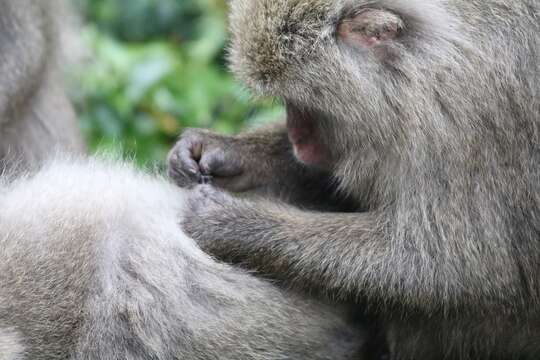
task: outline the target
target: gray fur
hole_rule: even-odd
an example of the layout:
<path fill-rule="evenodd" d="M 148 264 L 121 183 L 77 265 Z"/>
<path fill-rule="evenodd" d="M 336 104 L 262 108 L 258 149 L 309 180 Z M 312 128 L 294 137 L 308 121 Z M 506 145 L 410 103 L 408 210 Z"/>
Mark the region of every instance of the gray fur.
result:
<path fill-rule="evenodd" d="M 78 129 L 73 110 L 65 95 L 62 78 L 66 69 L 66 59 L 60 39 L 69 31 L 67 25 L 70 21 L 70 16 L 61 0 L 44 1 L 38 0 L 0 0 L 0 168 L 16 166 L 20 168 L 37 165 L 57 150 L 82 152 L 84 148 Z"/>
<path fill-rule="evenodd" d="M 97 360 L 250 359 L 254 360 L 315 359 L 360 359 L 364 335 L 344 321 L 345 311 L 280 289 L 245 272 L 217 262 L 201 251 L 179 226 L 186 193 L 160 179 L 139 173 L 125 165 L 88 160 L 54 160 L 39 170 L 42 162 L 56 152 L 83 150 L 72 110 L 64 94 L 61 77 L 67 54 L 61 41 L 69 32 L 66 26 L 71 17 L 60 0 L 0 0 L 0 168 L 7 169 L 0 182 L 0 360 Z"/>
<path fill-rule="evenodd" d="M 11 329 L 4 328 L 0 328 L 0 360 L 19 360 L 23 359 L 24 347 L 21 341 L 20 336 L 16 332 Z"/>
<path fill-rule="evenodd" d="M 281 97 L 289 108 L 289 117 L 300 109 L 313 118 L 321 146 L 326 152 L 326 183 L 334 183 L 339 191 L 333 196 L 346 196 L 356 204 L 356 212 L 340 213 L 307 210 L 271 199 L 235 198 L 206 186 L 194 191 L 184 223 L 186 229 L 205 249 L 222 258 L 241 263 L 294 284 L 364 304 L 388 324 L 387 335 L 393 359 L 536 359 L 540 357 L 540 157 L 540 5 L 537 0 L 373 0 L 232 0 L 231 5 L 231 66 L 240 79 L 260 94 Z M 236 158 L 238 174 L 248 178 L 257 172 L 265 175 L 249 185 L 278 189 L 293 189 L 311 173 L 310 167 L 290 161 L 292 147 L 283 128 L 230 138 L 220 137 L 222 159 Z M 384 9 L 403 18 L 404 27 L 399 37 L 374 48 L 356 47 L 341 41 L 337 29 L 342 20 L 364 8 Z M 186 163 L 171 154 L 171 168 L 182 168 Z M 329 196 L 321 187 L 310 190 L 316 195 Z M 183 136 L 173 154 L 186 148 Z M 212 176 L 213 169 L 200 169 Z M 171 172 L 176 179 L 182 172 Z"/>
<path fill-rule="evenodd" d="M 284 291 L 243 271 L 215 261 L 199 249 L 194 241 L 185 235 L 178 224 L 185 207 L 186 192 L 160 179 L 137 172 L 128 166 L 108 161 L 87 160 L 53 161 L 41 170 L 0 187 L 0 349 L 19 349 L 17 344 L 24 344 L 25 360 L 68 360 L 167 359 L 203 360 L 356 359 L 362 346 L 361 334 L 346 323 L 342 312 Z"/>

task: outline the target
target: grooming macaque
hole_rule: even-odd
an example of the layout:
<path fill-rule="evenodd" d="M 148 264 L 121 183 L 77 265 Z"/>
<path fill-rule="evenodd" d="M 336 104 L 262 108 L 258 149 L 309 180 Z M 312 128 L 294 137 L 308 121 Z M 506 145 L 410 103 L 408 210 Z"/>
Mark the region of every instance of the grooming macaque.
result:
<path fill-rule="evenodd" d="M 72 108 L 65 95 L 62 77 L 66 61 L 62 51 L 67 50 L 61 46 L 61 39 L 68 30 L 65 23 L 70 22 L 62 2 L 58 0 L 47 1 L 35 0 L 0 0 L 0 171 L 14 166 L 20 169 L 35 166 L 57 151 L 82 152 L 84 148 Z"/>
<path fill-rule="evenodd" d="M 191 186 L 201 177 L 212 178 L 216 187 L 205 185 L 194 188 L 182 222 L 185 229 L 205 250 L 222 259 L 238 263 L 297 286 L 366 305 L 385 325 L 392 359 L 536 359 L 540 358 L 540 115 L 540 2 L 528 0 L 413 0 L 313 0 L 231 0 L 231 66 L 238 77 L 258 94 L 280 97 L 288 109 L 286 124 L 230 137 L 193 129 L 184 134 L 170 156 L 170 174 L 182 186 Z M 317 209 L 317 196 L 328 202 L 328 184 L 334 184 L 335 200 L 346 197 L 356 205 L 356 213 L 344 208 L 328 212 L 325 205 Z M 263 191 L 266 197 L 234 197 L 217 188 L 234 191 Z"/>
<path fill-rule="evenodd" d="M 200 250 L 194 241 L 185 235 L 178 222 L 185 205 L 185 192 L 161 179 L 139 173 L 124 165 L 87 160 L 53 162 L 37 172 L 0 187 L 0 329 L 0 359 L 59 360 L 181 359 L 190 360 L 265 360 L 269 359 L 320 360 L 344 360 L 361 359 L 362 333 L 352 328 L 344 319 L 348 315 L 319 302 L 286 292 L 241 270 L 216 262 Z"/>
<path fill-rule="evenodd" d="M 69 13 L 64 13 L 60 0 L 0 0 L 0 197 L 0 360 L 173 360 L 257 360 L 280 359 L 307 360 L 360 360 L 365 350 L 362 331 L 352 327 L 344 310 L 282 290 L 243 271 L 214 261 L 185 235 L 178 222 L 184 203 L 184 192 L 162 180 L 138 173 L 124 165 L 88 160 L 49 160 L 57 152 L 79 152 L 83 149 L 71 108 L 64 95 L 60 71 L 66 63 L 60 53 L 60 40 L 65 34 Z"/>

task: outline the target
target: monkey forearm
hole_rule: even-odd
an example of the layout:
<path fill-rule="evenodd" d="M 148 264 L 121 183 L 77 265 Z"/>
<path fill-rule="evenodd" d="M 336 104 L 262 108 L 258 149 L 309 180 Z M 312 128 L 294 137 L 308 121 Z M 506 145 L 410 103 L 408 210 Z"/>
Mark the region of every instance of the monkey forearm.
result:
<path fill-rule="evenodd" d="M 323 170 L 309 167 L 302 164 L 295 159 L 290 141 L 284 124 L 280 123 L 264 127 L 237 135 L 234 140 L 242 153 L 248 155 L 248 167 L 253 170 L 253 176 L 258 179 L 259 190 L 268 195 L 280 197 L 284 201 L 306 207 L 331 209 L 343 207 L 344 200 L 337 198 L 330 175 Z"/>
<path fill-rule="evenodd" d="M 279 181 L 278 178 L 293 180 L 302 175 L 303 167 L 294 160 L 291 147 L 284 124 L 274 124 L 243 133 L 234 137 L 234 144 L 242 157 L 243 161 L 250 170 L 260 178 L 261 184 L 269 184 Z"/>
<path fill-rule="evenodd" d="M 227 205 L 228 209 L 220 212 L 203 213 L 201 217 L 219 218 L 219 221 L 205 221 L 206 224 L 215 224 L 216 229 L 209 227 L 199 227 L 188 220 L 185 224 L 186 228 L 199 242 L 205 249 L 228 261 L 244 263 L 263 272 L 307 287 L 340 292 L 344 290 L 348 291 L 347 297 L 358 295 L 359 289 L 358 283 L 366 274 L 362 266 L 362 258 L 366 258 L 365 263 L 366 269 L 370 262 L 369 258 L 379 256 L 385 251 L 384 223 L 376 216 L 371 214 L 347 214 L 306 212 L 284 205 L 275 205 L 262 201 L 236 201 L 232 204 Z M 358 265 L 351 274 L 352 264 Z"/>
<path fill-rule="evenodd" d="M 169 176 L 181 187 L 189 188 L 198 183 L 211 181 L 216 187 L 236 193 L 255 192 L 272 197 L 277 197 L 284 201 L 307 208 L 347 210 L 351 205 L 336 195 L 334 180 L 327 171 L 304 165 L 297 161 L 284 124 L 279 124 L 232 136 L 227 136 L 200 129 L 186 129 L 169 154 Z"/>
<path fill-rule="evenodd" d="M 464 306 L 473 310 L 477 304 L 484 310 L 491 302 L 501 304 L 515 294 L 514 280 L 502 276 L 512 264 L 493 258 L 487 253 L 477 254 L 478 259 L 472 258 L 467 250 L 468 258 L 451 248 L 459 248 L 460 244 L 445 244 L 441 242 L 433 245 L 439 250 L 427 257 L 414 238 L 398 240 L 389 236 L 392 232 L 390 217 L 387 213 L 322 213 L 302 211 L 286 205 L 277 205 L 264 201 L 234 200 L 218 213 L 214 209 L 196 214 L 204 221 L 205 227 L 194 226 L 191 221 L 186 221 L 186 227 L 202 245 L 207 250 L 229 261 L 242 263 L 266 273 L 308 288 L 326 291 L 348 298 L 356 298 L 361 295 L 396 303 L 407 304 L 416 309 L 423 309 L 427 312 Z M 492 292 L 494 288 L 499 289 L 496 301 Z M 479 263 L 491 264 L 489 268 L 478 267 Z M 462 280 L 458 282 L 452 280 L 457 278 Z"/>

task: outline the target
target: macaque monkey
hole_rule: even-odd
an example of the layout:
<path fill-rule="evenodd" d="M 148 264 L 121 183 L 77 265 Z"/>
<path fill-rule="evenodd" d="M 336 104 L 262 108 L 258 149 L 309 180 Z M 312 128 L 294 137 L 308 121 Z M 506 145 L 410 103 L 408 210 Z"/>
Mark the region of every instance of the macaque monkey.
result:
<path fill-rule="evenodd" d="M 280 359 L 307 360 L 363 360 L 364 332 L 349 323 L 346 311 L 302 295 L 280 289 L 269 282 L 258 279 L 247 272 L 213 260 L 185 235 L 178 221 L 185 208 L 186 192 L 158 177 L 144 174 L 110 160 L 67 160 L 57 159 L 37 170 L 0 185 L 0 320 L 0 359 L 19 360 L 169 360 L 173 359 L 194 360 L 257 360 Z"/>
<path fill-rule="evenodd" d="M 287 108 L 286 122 L 235 136 L 224 136 L 201 130 L 186 131 L 170 154 L 170 174 L 181 187 L 193 187 L 182 222 L 185 231 L 212 255 L 287 282 L 290 286 L 361 304 L 377 316 L 384 325 L 392 359 L 536 359 L 540 358 L 540 75 L 540 2 L 528 0 L 343 0 L 231 0 L 231 69 L 256 94 L 279 97 Z M 325 204 L 345 198 L 354 206 L 328 208 Z M 201 176 L 213 178 L 212 185 L 195 186 Z M 229 192 L 250 192 L 250 196 L 233 196 Z"/>

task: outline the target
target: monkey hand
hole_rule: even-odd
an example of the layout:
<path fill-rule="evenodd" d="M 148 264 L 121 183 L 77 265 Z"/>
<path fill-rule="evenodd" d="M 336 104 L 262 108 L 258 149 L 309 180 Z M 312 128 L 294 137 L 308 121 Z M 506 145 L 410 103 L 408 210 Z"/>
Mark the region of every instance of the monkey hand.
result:
<path fill-rule="evenodd" d="M 205 184 L 210 183 L 223 189 L 237 192 L 246 191 L 253 187 L 256 177 L 247 170 L 253 167 L 248 164 L 248 152 L 234 137 L 221 135 L 203 129 L 188 129 L 181 136 L 177 143 L 171 151 L 168 158 L 168 174 L 180 187 L 191 188 L 198 184 Z"/>
<path fill-rule="evenodd" d="M 236 198 L 225 192 L 210 185 L 198 185 L 189 193 L 184 213 L 181 221 L 184 231 L 197 242 L 202 249 L 207 252 L 223 259 L 225 249 L 227 224 L 234 220 L 230 218 L 237 211 L 244 201 Z"/>

